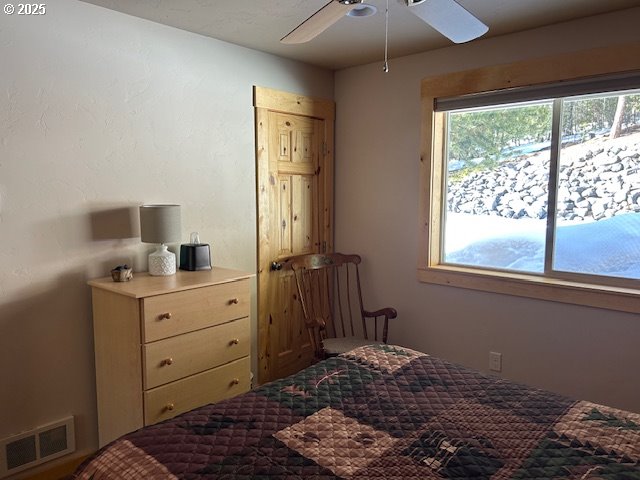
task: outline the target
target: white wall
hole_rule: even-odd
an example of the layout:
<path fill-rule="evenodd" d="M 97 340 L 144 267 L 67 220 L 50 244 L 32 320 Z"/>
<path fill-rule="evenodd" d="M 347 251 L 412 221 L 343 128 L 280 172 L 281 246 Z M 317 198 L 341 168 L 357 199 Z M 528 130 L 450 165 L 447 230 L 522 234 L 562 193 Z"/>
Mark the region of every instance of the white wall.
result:
<path fill-rule="evenodd" d="M 254 272 L 256 260 L 254 117 L 252 105 L 253 84 L 325 98 L 333 98 L 333 73 L 132 17 L 74 0 L 48 2 L 46 16 L 34 17 L 0 15 L 0 309 L 0 438 L 72 414 L 76 415 L 78 450 L 88 452 L 97 445 L 90 293 L 85 280 L 106 274 L 116 264 L 128 262 L 138 271 L 146 270 L 146 254 L 154 247 L 140 243 L 137 210 L 141 203 L 174 202 L 182 205 L 184 242 L 191 231 L 199 230 L 201 240 L 211 244 L 214 264 Z"/>
<path fill-rule="evenodd" d="M 336 72 L 337 131 L 336 136 L 336 250 L 345 252 L 356 251 L 364 256 L 365 302 L 370 299 L 372 309 L 388 305 L 397 307 L 399 316 L 390 327 L 390 341 L 419 349 L 464 365 L 487 371 L 489 350 L 503 353 L 503 376 L 569 395 L 640 412 L 640 384 L 637 379 L 640 362 L 640 319 L 637 315 L 419 283 L 416 279 L 418 243 L 418 181 L 420 146 L 420 80 L 426 76 L 509 62 L 557 53 L 639 41 L 640 7 L 618 13 L 475 42 L 393 60 L 388 74 L 383 74 L 381 62 Z"/>

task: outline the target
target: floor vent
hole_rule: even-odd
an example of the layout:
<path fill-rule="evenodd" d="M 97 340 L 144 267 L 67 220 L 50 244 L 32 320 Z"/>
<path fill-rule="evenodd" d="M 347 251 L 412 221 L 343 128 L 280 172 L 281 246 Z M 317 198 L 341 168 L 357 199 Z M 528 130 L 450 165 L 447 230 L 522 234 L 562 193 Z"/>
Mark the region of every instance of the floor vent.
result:
<path fill-rule="evenodd" d="M 0 479 L 13 474 L 75 451 L 74 418 L 71 416 L 64 419 L 0 440 Z"/>

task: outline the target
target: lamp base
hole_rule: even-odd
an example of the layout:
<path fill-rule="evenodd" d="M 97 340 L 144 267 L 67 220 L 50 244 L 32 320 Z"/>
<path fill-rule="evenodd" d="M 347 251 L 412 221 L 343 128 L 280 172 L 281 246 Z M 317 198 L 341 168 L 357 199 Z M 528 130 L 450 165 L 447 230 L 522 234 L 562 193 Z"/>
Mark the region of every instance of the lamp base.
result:
<path fill-rule="evenodd" d="M 155 276 L 165 276 L 174 275 L 176 272 L 176 255 L 168 250 L 166 245 L 163 244 L 158 246 L 157 250 L 148 256 L 148 264 L 149 274 Z"/>

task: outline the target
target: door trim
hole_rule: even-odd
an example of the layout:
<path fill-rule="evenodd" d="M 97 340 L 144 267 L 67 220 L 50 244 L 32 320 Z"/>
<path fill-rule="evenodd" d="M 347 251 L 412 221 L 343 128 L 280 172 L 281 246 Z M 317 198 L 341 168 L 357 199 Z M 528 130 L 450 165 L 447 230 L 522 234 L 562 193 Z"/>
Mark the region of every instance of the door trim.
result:
<path fill-rule="evenodd" d="M 333 101 L 280 91 L 254 85 L 253 97 L 255 113 L 256 177 L 257 237 L 257 314 L 258 332 L 257 336 L 258 368 L 257 383 L 261 384 L 270 379 L 269 350 L 269 336 L 268 319 L 263 317 L 268 299 L 260 292 L 265 292 L 271 260 L 260 256 L 261 249 L 269 243 L 270 195 L 268 132 L 268 113 L 272 111 L 316 118 L 324 121 L 322 160 L 323 168 L 319 168 L 319 210 L 321 214 L 320 231 L 318 235 L 322 251 L 333 252 L 334 192 L 333 178 L 334 174 L 334 145 L 335 105 Z"/>

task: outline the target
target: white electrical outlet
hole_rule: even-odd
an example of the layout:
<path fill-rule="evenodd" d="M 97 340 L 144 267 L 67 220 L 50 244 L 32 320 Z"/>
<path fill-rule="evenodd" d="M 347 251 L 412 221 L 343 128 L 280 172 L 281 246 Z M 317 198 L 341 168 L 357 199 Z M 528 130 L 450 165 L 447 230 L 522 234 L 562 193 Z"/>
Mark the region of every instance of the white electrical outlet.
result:
<path fill-rule="evenodd" d="M 497 372 L 501 372 L 502 368 L 502 354 L 497 352 L 490 352 L 489 357 L 489 370 Z"/>

